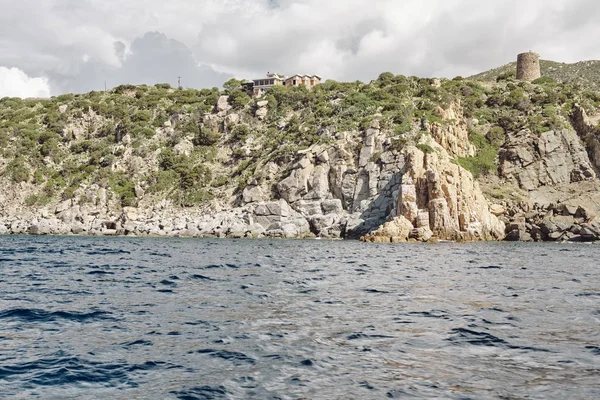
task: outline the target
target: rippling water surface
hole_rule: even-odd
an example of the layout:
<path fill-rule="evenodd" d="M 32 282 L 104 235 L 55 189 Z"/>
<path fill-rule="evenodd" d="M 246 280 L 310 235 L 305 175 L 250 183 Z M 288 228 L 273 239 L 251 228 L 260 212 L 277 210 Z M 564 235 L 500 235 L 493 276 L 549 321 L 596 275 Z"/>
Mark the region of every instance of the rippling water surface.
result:
<path fill-rule="evenodd" d="M 600 245 L 488 244 L 378 245 L 355 242 L 150 239 L 46 237 L 0 237 L 0 399 L 378 399 L 382 398 L 515 399 L 600 399 Z"/>

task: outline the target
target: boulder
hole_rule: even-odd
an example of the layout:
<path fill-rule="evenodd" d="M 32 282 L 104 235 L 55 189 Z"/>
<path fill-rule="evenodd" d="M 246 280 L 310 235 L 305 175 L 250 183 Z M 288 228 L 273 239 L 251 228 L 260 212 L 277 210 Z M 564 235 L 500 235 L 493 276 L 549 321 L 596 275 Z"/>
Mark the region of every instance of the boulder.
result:
<path fill-rule="evenodd" d="M 228 102 L 229 96 L 220 96 L 217 102 L 216 106 L 217 112 L 225 112 L 232 108 L 231 107 Z"/>
<path fill-rule="evenodd" d="M 190 141 L 186 139 L 182 140 L 173 147 L 173 152 L 177 155 L 184 155 L 189 157 L 191 154 L 194 148 L 194 144 Z"/>
<path fill-rule="evenodd" d="M 268 109 L 263 107 L 262 108 L 258 108 L 255 112 L 255 117 L 256 117 L 260 120 L 264 120 L 268 114 Z"/>
<path fill-rule="evenodd" d="M 388 222 L 375 231 L 365 236 L 361 237 L 361 241 L 372 242 L 392 242 L 407 241 L 414 227 L 405 217 L 399 216 Z"/>
<path fill-rule="evenodd" d="M 331 199 L 327 200 L 323 200 L 321 203 L 321 207 L 324 214 L 329 214 L 333 213 L 335 214 L 339 214 L 343 213 L 344 209 L 343 208 L 342 200 L 338 199 Z"/>
<path fill-rule="evenodd" d="M 254 185 L 250 185 L 243 189 L 242 196 L 242 202 L 245 204 L 261 202 L 268 200 L 268 196 L 265 192 L 261 186 Z"/>

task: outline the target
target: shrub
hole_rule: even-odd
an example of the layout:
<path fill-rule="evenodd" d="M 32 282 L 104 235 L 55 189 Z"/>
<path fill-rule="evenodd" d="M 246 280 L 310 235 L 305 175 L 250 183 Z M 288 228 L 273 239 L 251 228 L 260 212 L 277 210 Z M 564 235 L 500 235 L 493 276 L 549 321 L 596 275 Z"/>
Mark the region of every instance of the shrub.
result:
<path fill-rule="evenodd" d="M 239 89 L 235 89 L 230 92 L 228 101 L 234 109 L 241 109 L 245 107 L 251 100 L 250 96 L 245 92 Z"/>
<path fill-rule="evenodd" d="M 396 138 L 391 141 L 390 147 L 389 149 L 393 151 L 400 151 L 405 147 L 408 142 L 408 139 L 404 138 Z"/>
<path fill-rule="evenodd" d="M 29 207 L 38 206 L 44 206 L 50 203 L 51 202 L 52 198 L 45 193 L 38 193 L 40 194 L 35 194 L 28 196 L 25 200 L 25 205 Z"/>
<path fill-rule="evenodd" d="M 137 200 L 135 194 L 135 183 L 122 173 L 114 173 L 109 179 L 110 185 L 112 190 L 117 196 L 120 200 L 122 206 L 137 206 Z"/>
<path fill-rule="evenodd" d="M 531 83 L 539 85 L 550 83 L 556 83 L 556 82 L 553 78 L 546 76 L 536 79 Z"/>
<path fill-rule="evenodd" d="M 497 148 L 492 146 L 488 146 L 478 151 L 476 155 L 472 157 L 459 157 L 456 161 L 456 163 L 472 173 L 475 178 L 497 171 L 496 157 L 497 159 Z"/>
<path fill-rule="evenodd" d="M 5 172 L 8 176 L 14 183 L 27 182 L 29 179 L 31 172 L 25 163 L 25 161 L 22 157 L 18 157 L 9 162 L 6 168 Z"/>
<path fill-rule="evenodd" d="M 232 133 L 233 140 L 234 139 L 241 142 L 245 140 L 248 136 L 250 132 L 250 128 L 248 125 L 244 124 L 238 124 L 233 128 L 231 133 Z"/>
<path fill-rule="evenodd" d="M 141 110 L 134 113 L 131 117 L 131 121 L 135 123 L 148 123 L 152 118 L 152 116 L 149 111 Z"/>
<path fill-rule="evenodd" d="M 435 152 L 434 151 L 434 149 L 429 145 L 425 144 L 421 143 L 423 144 L 418 144 L 416 147 L 423 152 L 427 154 Z"/>
<path fill-rule="evenodd" d="M 217 143 L 220 138 L 220 134 L 205 126 L 200 126 L 198 132 L 194 138 L 193 143 L 197 146 L 211 146 Z"/>
<path fill-rule="evenodd" d="M 503 128 L 499 126 L 495 126 L 490 129 L 486 135 L 486 138 L 491 145 L 494 146 L 499 147 L 504 143 L 505 139 L 505 132 Z"/>
<path fill-rule="evenodd" d="M 497 82 L 505 81 L 516 77 L 516 71 L 511 71 L 513 70 L 502 73 L 496 79 Z"/>
<path fill-rule="evenodd" d="M 223 88 L 227 91 L 231 91 L 236 90 L 241 88 L 241 81 L 237 79 L 233 78 L 230 79 L 223 84 Z"/>
<path fill-rule="evenodd" d="M 201 187 L 209 184 L 212 178 L 212 174 L 210 169 L 205 166 L 200 164 L 195 166 L 191 168 L 183 163 L 177 165 L 176 170 L 180 176 L 180 187 L 184 189 L 191 189 L 192 187 L 199 186 Z"/>
<path fill-rule="evenodd" d="M 132 138 L 144 138 L 148 139 L 152 138 L 155 134 L 155 132 L 152 128 L 146 127 L 136 126 L 131 133 Z"/>

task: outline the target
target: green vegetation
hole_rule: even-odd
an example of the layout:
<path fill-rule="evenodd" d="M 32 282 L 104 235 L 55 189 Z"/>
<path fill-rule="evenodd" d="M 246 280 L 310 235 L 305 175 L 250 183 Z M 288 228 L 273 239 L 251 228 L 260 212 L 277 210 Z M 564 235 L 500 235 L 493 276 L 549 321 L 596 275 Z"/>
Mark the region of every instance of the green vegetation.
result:
<path fill-rule="evenodd" d="M 533 83 L 538 84 L 548 83 L 550 79 L 554 81 L 577 86 L 585 89 L 600 90 L 600 61 L 584 61 L 571 64 L 561 63 L 545 60 L 540 60 L 540 64 L 542 77 Z M 501 81 L 513 79 L 516 75 L 516 62 L 512 62 L 503 66 L 472 76 L 470 79 L 482 81 Z"/>
<path fill-rule="evenodd" d="M 469 129 L 469 141 L 476 146 L 476 152 L 475 156 L 469 157 L 459 157 L 456 161 L 456 163 L 472 173 L 474 177 L 478 177 L 482 175 L 486 175 L 497 171 L 497 159 L 499 147 L 498 145 L 500 132 L 503 129 L 499 127 L 493 127 L 494 131 L 485 136 L 473 129 Z"/>
<path fill-rule="evenodd" d="M 62 198 L 86 201 L 85 189 L 93 185 L 105 188 L 124 206 L 138 204 L 140 191 L 156 198 L 168 198 L 183 206 L 203 204 L 222 194 L 240 193 L 250 182 L 264 180 L 264 166 L 270 162 L 277 164 L 277 179 L 286 174 L 298 159 L 298 152 L 316 145 L 331 145 L 346 132 L 365 132 L 376 119 L 381 129 L 389 138 L 386 150 L 400 151 L 408 144 L 416 145 L 422 152 L 431 153 L 435 149 L 420 141 L 422 136 L 455 122 L 450 119 L 464 114 L 470 126 L 469 139 L 477 149 L 473 157 L 458 158 L 456 162 L 477 176 L 497 171 L 497 155 L 507 136 L 526 128 L 537 134 L 553 129 L 568 127 L 574 104 L 581 104 L 591 115 L 600 109 L 600 94 L 590 85 L 561 83 L 568 68 L 542 62 L 542 69 L 556 71 L 531 83 L 514 81 L 510 67 L 481 75 L 482 82 L 461 78 L 435 80 L 384 73 L 371 83 L 327 81 L 311 90 L 301 87 L 275 87 L 260 99 L 252 99 L 241 88 L 241 81 L 231 80 L 225 83 L 223 91 L 216 88 L 199 90 L 174 88 L 167 84 L 148 86 L 123 85 L 107 92 L 92 92 L 80 95 L 64 95 L 45 100 L 0 99 L 0 155 L 5 161 L 0 173 L 10 183 L 36 186 L 26 203 L 34 208 Z M 214 113 L 218 97 L 228 94 L 232 114 L 225 121 Z M 268 101 L 266 114 L 256 115 L 261 100 Z M 592 77 L 593 64 L 580 64 L 588 77 Z M 370 157 L 372 162 L 379 162 L 383 153 L 379 152 Z M 359 153 L 361 144 L 357 142 L 351 150 Z"/>

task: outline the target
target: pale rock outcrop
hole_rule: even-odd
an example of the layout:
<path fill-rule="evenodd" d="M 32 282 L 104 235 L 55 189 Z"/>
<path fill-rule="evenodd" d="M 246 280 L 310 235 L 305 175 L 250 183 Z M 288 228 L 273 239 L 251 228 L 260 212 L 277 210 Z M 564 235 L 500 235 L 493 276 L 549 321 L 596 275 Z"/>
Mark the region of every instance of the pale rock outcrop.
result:
<path fill-rule="evenodd" d="M 468 123 L 464 117 L 462 108 L 460 101 L 456 100 L 446 109 L 439 107 L 438 111 L 445 123 L 435 123 L 431 124 L 430 129 L 432 135 L 436 142 L 446 150 L 451 157 L 466 157 L 475 155 L 475 146 L 469 142 L 468 131 Z"/>
<path fill-rule="evenodd" d="M 256 117 L 260 120 L 264 120 L 268 114 L 268 109 L 265 107 L 259 107 L 255 112 L 255 117 Z"/>
<path fill-rule="evenodd" d="M 520 187 L 526 190 L 533 190 L 541 186 L 578 182 L 595 178 L 596 176 L 584 146 L 580 142 L 576 133 L 570 130 L 565 129 L 560 131 L 548 131 L 539 136 L 534 135 L 527 129 L 507 136 L 507 141 L 499 153 L 499 168 L 500 176 L 510 182 L 514 182 Z"/>
<path fill-rule="evenodd" d="M 447 152 L 430 138 L 427 144 L 435 150 L 428 154 L 412 146 L 405 149 L 406 163 L 398 196 L 397 216 L 392 223 L 363 238 L 368 241 L 392 241 L 407 240 L 410 236 L 414 239 L 428 241 L 434 235 L 436 239 L 447 240 L 496 240 L 504 238 L 504 224 L 490 212 L 488 205 L 477 183 L 469 172 L 451 162 Z M 403 228 L 401 232 L 391 232 L 390 228 L 399 225 Z"/>
<path fill-rule="evenodd" d="M 381 243 L 386 242 L 403 242 L 408 241 L 410 235 L 414 228 L 413 224 L 403 216 L 399 216 L 388 222 L 375 231 L 361 238 L 361 240 L 368 242 L 377 242 Z"/>
<path fill-rule="evenodd" d="M 290 203 L 293 203 L 299 200 L 304 196 L 309 193 L 309 180 L 315 168 L 313 163 L 309 156 L 305 156 L 294 166 L 290 176 L 289 176 L 277 184 L 277 189 L 281 197 Z"/>
<path fill-rule="evenodd" d="M 217 112 L 219 116 L 225 116 L 227 112 L 228 111 L 232 108 L 230 104 L 228 102 L 229 96 L 220 96 L 217 102 L 216 107 Z"/>
<path fill-rule="evenodd" d="M 584 108 L 576 104 L 572 116 L 572 123 L 579 136 L 585 143 L 588 155 L 597 172 L 600 171 L 600 115 L 589 117 Z"/>
<path fill-rule="evenodd" d="M 264 188 L 258 185 L 250 185 L 243 189 L 242 196 L 242 201 L 244 204 L 262 202 L 268 200 L 268 194 Z"/>
<path fill-rule="evenodd" d="M 192 142 L 186 139 L 182 140 L 173 147 L 173 152 L 177 155 L 184 155 L 189 157 L 192 152 L 194 148 L 194 146 Z"/>

